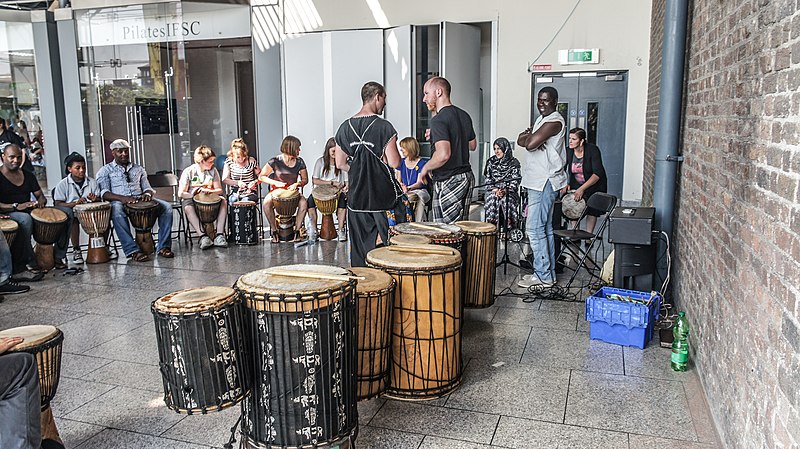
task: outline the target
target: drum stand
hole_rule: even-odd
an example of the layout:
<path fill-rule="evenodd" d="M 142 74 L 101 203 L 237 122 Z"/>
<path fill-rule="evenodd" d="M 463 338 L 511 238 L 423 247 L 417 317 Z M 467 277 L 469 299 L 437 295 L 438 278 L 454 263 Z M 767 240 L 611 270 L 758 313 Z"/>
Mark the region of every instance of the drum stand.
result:
<path fill-rule="evenodd" d="M 227 443 L 223 445 L 223 449 L 233 449 L 233 445 L 236 441 L 236 431 L 241 421 L 242 417 L 241 411 L 239 417 L 236 422 L 231 428 L 231 435 Z"/>

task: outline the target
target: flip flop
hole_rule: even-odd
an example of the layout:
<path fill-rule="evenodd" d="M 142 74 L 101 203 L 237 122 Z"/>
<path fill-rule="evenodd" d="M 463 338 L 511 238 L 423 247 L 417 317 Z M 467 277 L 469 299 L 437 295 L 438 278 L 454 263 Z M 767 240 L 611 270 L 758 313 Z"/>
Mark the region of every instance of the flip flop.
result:
<path fill-rule="evenodd" d="M 145 254 L 137 251 L 137 252 L 132 253 L 129 257 L 131 259 L 137 262 L 145 262 L 149 260 L 148 256 Z"/>
<path fill-rule="evenodd" d="M 171 248 L 166 248 L 166 247 L 161 249 L 158 253 L 159 256 L 166 258 L 174 258 L 175 255 Z"/>

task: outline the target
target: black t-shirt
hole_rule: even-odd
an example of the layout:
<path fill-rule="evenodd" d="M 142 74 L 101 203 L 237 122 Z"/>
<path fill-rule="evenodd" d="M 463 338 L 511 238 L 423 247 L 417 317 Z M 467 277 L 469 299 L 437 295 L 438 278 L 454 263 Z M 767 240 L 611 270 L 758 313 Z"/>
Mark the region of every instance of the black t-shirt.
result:
<path fill-rule="evenodd" d="M 455 106 L 451 105 L 441 109 L 438 114 L 431 119 L 430 126 L 430 135 L 431 147 L 435 152 L 435 144 L 439 141 L 450 141 L 451 154 L 449 159 L 443 166 L 430 172 L 434 181 L 439 181 L 447 179 L 455 175 L 470 172 L 471 168 L 469 160 L 469 142 L 476 138 L 471 118 L 467 112 Z"/>
<path fill-rule="evenodd" d="M 299 181 L 300 171 L 307 168 L 303 159 L 299 157 L 297 158 L 293 167 L 290 167 L 286 165 L 281 157 L 274 157 L 268 161 L 268 165 L 272 168 L 273 172 L 268 176 L 271 178 L 286 183 L 288 186 Z"/>
<path fill-rule="evenodd" d="M 14 184 L 0 172 L 0 198 L 2 198 L 1 202 L 9 204 L 14 203 L 22 203 L 31 201 L 31 194 L 41 190 L 38 182 L 33 174 L 26 170 L 22 170 L 24 177 L 21 187 Z"/>
<path fill-rule="evenodd" d="M 349 186 L 348 197 L 348 210 L 359 212 L 372 212 L 389 210 L 394 206 L 398 198 L 402 193 L 394 177 L 394 170 L 382 161 L 386 146 L 397 133 L 391 123 L 375 115 L 360 117 L 353 117 L 342 123 L 335 136 L 335 140 L 338 146 L 349 156 L 350 168 L 348 175 Z"/>

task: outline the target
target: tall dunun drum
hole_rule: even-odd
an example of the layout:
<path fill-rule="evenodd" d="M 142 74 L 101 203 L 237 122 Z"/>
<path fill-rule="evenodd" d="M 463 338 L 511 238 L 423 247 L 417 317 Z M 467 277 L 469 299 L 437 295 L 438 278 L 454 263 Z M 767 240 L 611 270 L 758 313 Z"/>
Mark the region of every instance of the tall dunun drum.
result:
<path fill-rule="evenodd" d="M 392 277 L 386 273 L 373 268 L 356 267 L 351 269 L 354 274 L 365 279 L 357 282 L 357 294 L 358 323 L 357 327 L 358 367 L 357 375 L 358 383 L 358 401 L 366 400 L 377 396 L 385 391 L 388 385 L 391 355 L 391 316 L 396 282 Z"/>
<path fill-rule="evenodd" d="M 53 245 L 66 228 L 68 217 L 65 212 L 53 207 L 44 207 L 31 210 L 31 217 L 33 220 L 33 237 L 37 244 L 34 249 L 38 264 L 41 269 L 46 271 L 52 269 L 55 265 L 54 249 Z"/>
<path fill-rule="evenodd" d="M 31 325 L 0 331 L 0 337 L 23 337 L 23 342 L 13 348 L 8 352 L 23 352 L 33 354 L 36 360 L 39 376 L 41 403 L 41 409 L 46 410 L 56 393 L 59 384 L 62 355 L 62 347 L 64 336 L 61 330 L 53 326 L 47 325 Z"/>
<path fill-rule="evenodd" d="M 111 203 L 103 201 L 92 203 L 78 204 L 74 206 L 74 214 L 83 229 L 89 235 L 89 246 L 87 254 L 86 262 L 90 264 L 104 263 L 109 261 L 110 256 L 106 246 L 106 240 L 105 235 L 109 228 L 111 213 Z"/>
<path fill-rule="evenodd" d="M 11 219 L 0 218 L 0 231 L 2 231 L 9 247 L 12 246 L 16 236 L 19 227 L 17 222 Z"/>
<path fill-rule="evenodd" d="M 222 197 L 216 194 L 200 193 L 193 196 L 192 200 L 200 222 L 203 225 L 205 234 L 210 238 L 214 239 L 216 235 L 216 228 L 214 224 L 217 219 L 223 199 Z"/>
<path fill-rule="evenodd" d="M 125 204 L 124 208 L 130 222 L 134 228 L 136 233 L 135 239 L 141 252 L 145 254 L 151 254 L 155 253 L 155 245 L 152 234 L 152 229 L 156 222 L 161 212 L 161 204 L 154 201 L 137 201 L 139 202 Z"/>
<path fill-rule="evenodd" d="M 231 229 L 235 245 L 254 245 L 259 243 L 257 216 L 258 211 L 256 202 L 246 201 L 238 201 L 233 203 L 231 209 L 232 218 L 231 223 Z"/>
<path fill-rule="evenodd" d="M 408 252 L 415 248 L 403 248 L 400 252 L 392 246 L 374 249 L 367 254 L 367 264 L 380 269 L 393 276 L 397 283 L 394 298 L 392 333 L 392 361 L 389 387 L 385 395 L 401 399 L 418 400 L 434 399 L 450 393 L 460 384 L 463 368 L 461 356 L 461 331 L 463 325 L 461 287 L 461 255 L 451 248 L 438 245 L 429 245 L 419 249 L 419 253 Z"/>
<path fill-rule="evenodd" d="M 154 318 L 159 352 L 159 363 L 165 392 L 164 400 L 167 407 L 177 412 L 189 414 L 202 414 L 223 410 L 240 402 L 249 391 L 251 376 L 251 367 L 244 351 L 245 341 L 242 333 L 244 329 L 242 309 L 233 289 L 229 287 L 204 287 L 178 291 L 157 299 L 152 303 L 151 310 Z"/>
<path fill-rule="evenodd" d="M 271 192 L 278 228 L 279 236 L 280 240 L 285 241 L 292 240 L 294 236 L 295 214 L 299 205 L 300 197 L 300 191 L 280 188 L 276 188 Z"/>
<path fill-rule="evenodd" d="M 242 403 L 242 418 L 243 446 L 250 448 L 350 448 L 358 429 L 356 401 L 356 304 L 355 299 L 356 281 L 346 276 L 351 273 L 343 268 L 318 265 L 290 265 L 251 272 L 240 277 L 235 286 L 244 306 L 248 325 L 249 351 L 256 367 L 252 393 Z"/>
<path fill-rule="evenodd" d="M 313 189 L 312 194 L 315 204 L 322 215 L 322 219 L 319 237 L 326 240 L 331 240 L 337 238 L 337 233 L 333 218 L 333 214 L 337 211 L 339 193 L 339 189 L 331 185 L 319 185 Z"/>
<path fill-rule="evenodd" d="M 472 221 L 459 221 L 455 224 L 462 228 L 466 237 L 466 258 L 464 262 L 464 280 L 463 284 L 464 306 L 474 308 L 485 308 L 494 304 L 495 270 L 497 255 L 497 226 L 491 223 Z"/>

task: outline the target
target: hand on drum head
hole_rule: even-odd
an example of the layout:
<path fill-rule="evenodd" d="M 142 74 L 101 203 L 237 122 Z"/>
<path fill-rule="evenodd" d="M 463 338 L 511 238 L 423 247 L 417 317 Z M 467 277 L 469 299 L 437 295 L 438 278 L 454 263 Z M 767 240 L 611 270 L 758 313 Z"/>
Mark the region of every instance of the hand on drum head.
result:
<path fill-rule="evenodd" d="M 2 354 L 13 348 L 23 342 L 25 340 L 21 337 L 0 337 L 0 354 Z"/>
<path fill-rule="evenodd" d="M 144 192 L 141 198 L 142 201 L 151 201 L 153 196 L 151 192 Z"/>
<path fill-rule="evenodd" d="M 583 197 L 583 191 L 580 189 L 579 189 L 575 191 L 573 195 L 575 200 L 576 201 L 580 201 Z"/>
<path fill-rule="evenodd" d="M 89 201 L 87 202 L 94 202 L 98 200 L 98 196 L 93 193 L 89 193 L 85 199 Z"/>

